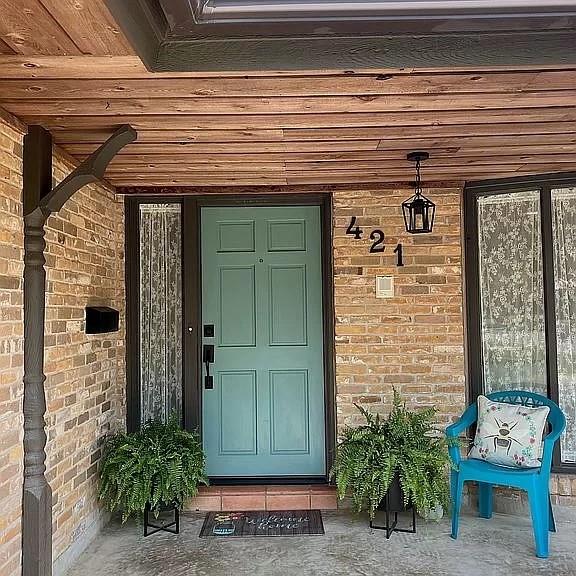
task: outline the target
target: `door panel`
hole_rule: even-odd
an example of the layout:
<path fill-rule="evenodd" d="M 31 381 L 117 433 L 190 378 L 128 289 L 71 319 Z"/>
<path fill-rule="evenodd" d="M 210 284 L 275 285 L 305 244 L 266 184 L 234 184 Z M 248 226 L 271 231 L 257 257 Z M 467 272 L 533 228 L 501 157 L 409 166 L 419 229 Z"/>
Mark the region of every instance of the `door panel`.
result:
<path fill-rule="evenodd" d="M 256 454 L 257 450 L 256 440 L 257 418 L 257 404 L 256 371 L 229 371 L 218 373 L 218 380 L 219 384 L 217 392 L 220 406 L 219 420 L 226 424 L 220 428 L 220 454 Z"/>
<path fill-rule="evenodd" d="M 306 299 L 307 287 L 305 266 L 270 266 L 269 292 L 270 308 L 269 318 L 270 322 L 270 346 L 284 346 L 288 345 L 307 346 L 307 312 Z"/>
<path fill-rule="evenodd" d="M 218 325 L 219 345 L 223 347 L 233 347 L 256 346 L 256 300 L 255 271 L 254 266 L 236 267 L 222 266 L 219 271 L 219 297 Z"/>
<path fill-rule="evenodd" d="M 207 459 L 207 471 L 210 476 L 250 477 L 265 476 L 325 476 L 325 441 L 320 214 L 320 207 L 300 207 L 268 207 L 204 208 L 201 212 L 203 325 L 212 324 L 216 327 L 214 337 L 202 339 L 204 344 L 215 344 L 215 363 L 210 367 L 214 377 L 214 389 L 203 389 L 203 438 Z"/>
<path fill-rule="evenodd" d="M 288 453 L 308 453 L 310 445 L 308 418 L 309 412 L 308 400 L 309 396 L 308 383 L 308 372 L 303 370 L 270 371 L 271 452 L 275 454 Z"/>

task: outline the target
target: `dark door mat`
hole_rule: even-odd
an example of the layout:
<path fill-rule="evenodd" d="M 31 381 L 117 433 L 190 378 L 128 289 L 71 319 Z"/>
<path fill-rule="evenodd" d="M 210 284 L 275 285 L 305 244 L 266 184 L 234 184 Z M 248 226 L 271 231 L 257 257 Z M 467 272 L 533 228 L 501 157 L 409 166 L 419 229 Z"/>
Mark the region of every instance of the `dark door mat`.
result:
<path fill-rule="evenodd" d="M 209 512 L 206 516 L 199 535 L 201 538 L 218 537 L 287 536 L 324 535 L 324 530 L 321 512 L 317 510 L 297 510 L 295 511 L 258 511 L 236 512 Z"/>

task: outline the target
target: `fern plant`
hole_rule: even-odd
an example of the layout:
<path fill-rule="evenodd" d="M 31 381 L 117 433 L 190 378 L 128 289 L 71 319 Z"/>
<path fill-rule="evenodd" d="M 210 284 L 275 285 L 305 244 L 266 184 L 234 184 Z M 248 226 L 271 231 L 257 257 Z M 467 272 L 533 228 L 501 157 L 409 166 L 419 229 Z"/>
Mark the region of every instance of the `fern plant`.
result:
<path fill-rule="evenodd" d="M 177 418 L 171 418 L 167 423 L 152 421 L 144 425 L 140 431 L 128 434 L 120 433 L 109 437 L 104 446 L 100 475 L 99 497 L 110 512 L 121 511 L 123 523 L 131 516 L 139 516 L 148 505 L 152 512 L 157 516 L 162 506 L 174 506 L 181 509 L 185 501 L 197 494 L 199 484 L 208 484 L 205 474 L 205 459 L 201 444 L 197 435 L 181 429 Z"/>
<path fill-rule="evenodd" d="M 435 426 L 436 408 L 429 408 L 414 412 L 407 409 L 399 394 L 394 390 L 393 408 L 386 419 L 370 413 L 360 406 L 355 405 L 367 421 L 365 425 L 346 428 L 339 442 L 334 466 L 330 474 L 336 481 L 338 495 L 341 500 L 350 492 L 356 511 L 367 510 L 371 519 L 397 474 L 404 496 L 404 505 L 413 504 L 420 514 L 425 515 L 439 504 L 448 509 L 450 497 L 447 472 L 451 463 L 448 452 L 448 441 Z"/>

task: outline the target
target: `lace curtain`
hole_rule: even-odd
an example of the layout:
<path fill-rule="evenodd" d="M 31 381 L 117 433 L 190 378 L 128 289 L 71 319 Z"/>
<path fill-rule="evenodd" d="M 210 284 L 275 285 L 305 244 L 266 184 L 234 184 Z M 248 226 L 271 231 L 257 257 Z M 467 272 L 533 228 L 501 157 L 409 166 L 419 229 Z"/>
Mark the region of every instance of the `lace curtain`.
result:
<path fill-rule="evenodd" d="M 554 251 L 554 271 L 555 285 L 557 350 L 559 402 L 567 418 L 567 429 L 561 441 L 562 461 L 576 462 L 576 188 L 556 190 L 552 191 L 552 203 Z"/>
<path fill-rule="evenodd" d="M 517 388 L 529 390 L 546 395 L 547 388 L 542 259 L 540 225 L 540 207 L 539 192 L 525 192 L 481 197 L 478 201 L 479 263 L 481 301 L 482 353 L 484 375 L 484 387 L 487 392 Z"/>
<path fill-rule="evenodd" d="M 173 413 L 180 415 L 182 408 L 182 299 L 181 276 L 181 209 L 179 204 L 141 204 L 140 209 L 140 374 L 141 398 L 141 421 L 145 422 L 151 419 L 165 420 Z"/>

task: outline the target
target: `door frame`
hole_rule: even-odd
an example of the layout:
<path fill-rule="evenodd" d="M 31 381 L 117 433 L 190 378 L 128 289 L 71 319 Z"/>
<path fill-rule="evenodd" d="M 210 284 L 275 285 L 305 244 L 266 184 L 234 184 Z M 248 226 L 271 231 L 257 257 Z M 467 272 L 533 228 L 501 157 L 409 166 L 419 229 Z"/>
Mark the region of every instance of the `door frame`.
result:
<path fill-rule="evenodd" d="M 213 206 L 247 207 L 252 206 L 319 206 L 321 221 L 321 247 L 324 391 L 325 405 L 325 458 L 326 468 L 324 477 L 273 477 L 211 478 L 213 484 L 260 484 L 273 483 L 292 484 L 318 482 L 328 482 L 328 475 L 334 461 L 336 445 L 335 354 L 335 340 L 332 223 L 333 219 L 332 193 L 296 193 L 292 194 L 241 194 L 127 196 L 125 200 L 126 214 L 126 301 L 127 427 L 130 432 L 140 427 L 139 343 L 139 239 L 138 228 L 140 203 L 180 203 L 182 207 L 183 378 L 183 425 L 187 430 L 202 432 L 202 400 L 201 323 L 202 313 L 201 234 L 200 220 L 202 208 Z"/>

